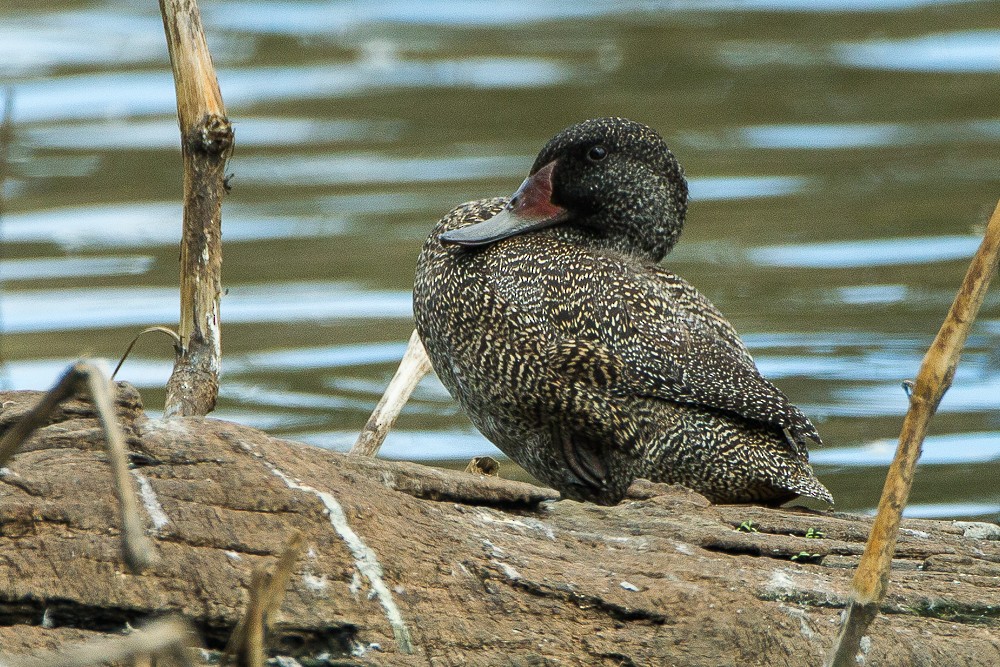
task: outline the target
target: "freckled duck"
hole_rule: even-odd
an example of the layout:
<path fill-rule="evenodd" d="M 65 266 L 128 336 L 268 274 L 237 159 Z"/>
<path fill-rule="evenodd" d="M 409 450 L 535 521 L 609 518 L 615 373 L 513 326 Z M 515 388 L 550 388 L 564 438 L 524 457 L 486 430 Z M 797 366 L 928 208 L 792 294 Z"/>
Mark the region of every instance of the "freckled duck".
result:
<path fill-rule="evenodd" d="M 477 428 L 523 468 L 570 499 L 616 504 L 635 478 L 682 484 L 717 502 L 780 503 L 802 495 L 833 503 L 831 493 L 813 476 L 805 441 L 820 439 L 812 422 L 760 373 L 736 331 L 708 299 L 677 275 L 657 265 L 678 241 L 687 209 L 687 185 L 681 167 L 659 134 L 645 125 L 619 118 L 602 118 L 575 124 L 556 135 L 541 151 L 523 184 L 511 198 L 485 199 L 461 205 L 442 218 L 428 238 L 419 257 L 413 296 L 416 326 L 436 372 Z"/>

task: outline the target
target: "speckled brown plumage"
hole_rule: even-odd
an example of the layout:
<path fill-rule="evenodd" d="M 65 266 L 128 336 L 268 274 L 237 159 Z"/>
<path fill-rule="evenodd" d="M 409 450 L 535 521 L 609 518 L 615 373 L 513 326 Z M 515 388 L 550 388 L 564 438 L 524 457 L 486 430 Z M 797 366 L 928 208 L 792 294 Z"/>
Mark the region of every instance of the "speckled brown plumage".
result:
<path fill-rule="evenodd" d="M 808 418 L 760 373 L 734 329 L 709 301 L 683 279 L 657 265 L 678 239 L 686 213 L 687 187 L 682 170 L 658 134 L 639 123 L 613 118 L 592 120 L 567 128 L 544 147 L 514 200 L 499 198 L 466 203 L 446 215 L 432 231 L 419 257 L 413 298 L 417 327 L 437 374 L 478 429 L 517 463 L 570 498 L 609 504 L 619 501 L 635 477 L 685 484 L 717 502 L 780 502 L 802 495 L 833 502 L 828 490 L 813 476 L 804 442 L 820 438 Z"/>

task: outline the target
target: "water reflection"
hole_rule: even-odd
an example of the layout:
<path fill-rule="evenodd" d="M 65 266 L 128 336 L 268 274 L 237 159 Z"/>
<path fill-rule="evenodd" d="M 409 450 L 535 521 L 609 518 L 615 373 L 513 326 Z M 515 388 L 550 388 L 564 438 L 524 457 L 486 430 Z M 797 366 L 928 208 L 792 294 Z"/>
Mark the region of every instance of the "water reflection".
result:
<path fill-rule="evenodd" d="M 835 401 L 821 408 L 828 415 L 837 415 L 857 417 L 904 414 L 908 406 L 906 398 L 901 391 L 898 383 L 885 385 L 861 386 L 834 390 Z M 938 408 L 938 414 L 956 413 L 993 412 L 1000 410 L 1000 375 L 994 376 L 964 377 L 961 383 L 957 383 L 945 395 Z M 915 370 L 909 374 L 915 374 Z"/>
<path fill-rule="evenodd" d="M 503 454 L 479 433 L 471 429 L 460 432 L 450 431 L 409 431 L 397 429 L 390 433 L 380 451 L 380 456 L 391 459 L 423 461 L 442 461 L 442 453 L 447 453 L 448 458 L 469 459 L 474 456 L 492 456 L 498 459 L 504 459 Z M 333 431 L 297 434 L 296 439 L 325 448 L 345 452 L 350 449 L 357 437 L 357 431 Z"/>
<path fill-rule="evenodd" d="M 177 202 L 135 202 L 128 204 L 113 204 L 40 210 L 9 215 L 3 223 L 3 235 L 6 243 L 53 243 L 66 250 L 78 250 L 88 248 L 135 248 L 176 245 L 181 231 L 181 205 Z M 263 215 L 259 212 L 242 211 L 238 208 L 228 208 L 223 230 L 225 242 L 263 241 L 281 239 L 323 237 L 340 234 L 347 228 L 343 217 L 294 217 L 274 215 Z"/>
<path fill-rule="evenodd" d="M 966 503 L 915 503 L 904 508 L 903 516 L 907 518 L 942 519 L 956 517 L 985 519 L 993 522 L 1000 514 L 1000 503 Z M 867 513 L 874 516 L 875 510 L 870 509 Z"/>
<path fill-rule="evenodd" d="M 11 361 L 7 362 L 3 368 L 4 389 L 47 389 L 53 386 L 56 382 L 78 358 L 73 357 L 63 358 L 41 358 Z M 127 368 L 118 379 L 125 379 L 140 389 L 164 387 L 173 365 L 171 361 L 144 359 L 132 356 L 127 363 Z M 105 368 L 109 373 L 114 368 L 100 360 L 95 360 L 96 363 L 103 363 Z"/>
<path fill-rule="evenodd" d="M 245 160 L 241 162 L 241 177 L 249 182 L 261 182 L 299 186 L 418 183 L 470 180 L 480 178 L 515 177 L 525 169 L 525 159 L 517 156 L 464 156 L 401 158 L 382 155 L 341 153 L 335 156 L 318 156 L 292 155 L 282 159 L 266 158 Z"/>
<path fill-rule="evenodd" d="M 427 0 L 420 2 L 409 2 L 405 0 L 390 0 L 374 4 L 360 0 L 351 0 L 334 4 L 309 2 L 266 2 L 255 4 L 255 11 L 248 13 L 242 3 L 217 3 L 207 13 L 211 16 L 225 17 L 225 23 L 233 29 L 257 33 L 285 33 L 297 36 L 315 34 L 322 36 L 361 29 L 370 24 L 408 24 L 453 27 L 476 27 L 507 26 L 535 22 L 600 17 L 604 15 L 627 14 L 637 11 L 654 12 L 659 8 L 653 3 L 634 0 L 594 0 L 584 3 L 573 0 L 553 0 L 543 3 L 519 2 L 491 2 L 483 0 Z"/>
<path fill-rule="evenodd" d="M 700 178 L 689 179 L 689 191 L 692 199 L 698 201 L 732 200 L 787 196 L 801 192 L 810 182 L 809 178 L 793 176 L 752 176 L 732 177 Z"/>
<path fill-rule="evenodd" d="M 1000 120 L 985 119 L 954 123 L 915 124 L 893 123 L 863 123 L 788 125 L 771 125 L 747 127 L 738 132 L 738 141 L 755 148 L 823 150 L 937 144 L 949 144 L 959 141 L 1000 141 Z"/>
<path fill-rule="evenodd" d="M 172 116 L 154 120 L 124 120 L 70 123 L 27 128 L 21 135 L 22 141 L 34 148 L 81 150 L 146 149 L 176 149 L 179 155 L 180 142 L 176 117 Z M 336 119 L 240 117 L 238 121 L 240 148 L 273 147 L 309 143 L 313 145 L 341 142 L 373 141 L 391 141 L 398 136 L 400 123 L 370 122 Z"/>
<path fill-rule="evenodd" d="M 979 463 L 1000 460 L 1000 433 L 965 433 L 964 434 L 932 435 L 925 439 L 920 460 L 920 465 L 936 465 L 966 463 Z M 886 439 L 851 448 L 821 448 L 811 454 L 811 460 L 814 464 L 844 466 L 875 467 L 886 467 L 891 463 L 898 441 Z"/>
<path fill-rule="evenodd" d="M 928 35 L 916 38 L 899 40 L 877 40 L 836 45 L 834 49 L 838 61 L 849 66 L 894 70 L 928 72 L 978 73 L 1000 71 L 1000 31 L 969 31 Z"/>
<path fill-rule="evenodd" d="M 107 257 L 68 257 L 9 260 L 0 263 L 0 281 L 16 281 L 51 279 L 72 277 L 77 278 L 91 278 L 101 276 L 115 276 L 140 275 L 148 272 L 154 260 L 153 256 L 137 256 Z"/>
<path fill-rule="evenodd" d="M 386 364 L 397 362 L 402 356 L 406 348 L 405 342 L 390 342 L 388 343 L 368 343 L 353 345 L 341 345 L 274 350 L 240 356 L 226 364 L 229 370 L 239 369 L 248 371 L 330 369 L 372 364 Z M 384 387 L 372 387 L 371 394 L 380 394 Z"/>
<path fill-rule="evenodd" d="M 21 333 L 142 326 L 172 321 L 177 317 L 177 288 L 135 288 L 32 290 L 7 293 L 0 303 L 0 317 L 7 333 Z M 411 297 L 408 291 L 364 290 L 351 285 L 315 282 L 303 283 L 231 286 L 221 302 L 228 324 L 277 322 L 282 323 L 310 321 L 409 319 L 411 315 Z"/>
<path fill-rule="evenodd" d="M 327 447 L 348 448 L 392 372 L 412 327 L 409 295 L 416 252 L 435 219 L 461 201 L 509 192 L 521 180 L 542 140 L 583 117 L 618 113 L 661 129 L 684 163 L 692 186 L 691 224 L 669 264 L 709 295 L 739 328 L 763 371 L 818 421 L 827 444 L 813 458 L 844 509 L 870 508 L 876 502 L 888 450 L 908 404 L 899 382 L 914 375 L 979 238 L 976 230 L 994 204 L 1000 130 L 993 90 L 981 77 L 998 71 L 1000 41 L 993 3 L 921 0 L 752 0 L 489 2 L 203 2 L 202 8 L 227 107 L 236 125 L 235 188 L 224 210 L 223 386 L 218 415 Z M 14 85 L 14 139 L 0 230 L 0 320 L 7 387 L 48 387 L 79 353 L 116 357 L 141 326 L 176 322 L 180 179 L 174 92 L 156 6 L 121 9 L 104 1 L 71 0 L 55 9 L 0 8 L 0 76 Z M 999 301 L 988 300 L 925 451 L 911 513 L 996 517 Z M 435 378 L 426 379 L 386 445 L 386 456 L 434 461 L 497 453 L 471 426 Z M 169 346 L 144 343 L 120 374 L 139 388 L 155 414 L 170 367 Z"/>
<path fill-rule="evenodd" d="M 121 11 L 122 7 L 115 7 L 114 11 L 91 7 L 84 11 L 53 12 L 8 16 L 0 24 L 0 75 L 13 77 L 48 71 L 67 66 L 133 65 L 162 59 L 164 48 L 161 21 L 157 15 L 136 16 Z"/>
<path fill-rule="evenodd" d="M 682 5 L 684 9 L 707 11 L 763 12 L 890 12 L 937 5 L 962 4 L 970 0 L 692 0 Z"/>
<path fill-rule="evenodd" d="M 974 254 L 982 239 L 977 236 L 953 236 L 877 239 L 853 241 L 844 241 L 804 244 L 794 244 L 750 249 L 748 253 L 750 261 L 765 266 L 813 268 L 850 268 L 915 264 L 923 264 L 969 258 Z"/>
<path fill-rule="evenodd" d="M 373 67 L 363 63 L 242 69 L 219 69 L 220 86 L 227 104 L 235 106 L 290 100 L 324 99 L 411 88 L 473 88 L 485 90 L 554 85 L 568 80 L 573 74 L 573 68 L 556 61 L 520 58 L 477 58 L 467 60 L 397 61 Z M 44 122 L 161 115 L 174 112 L 176 100 L 170 71 L 101 73 L 49 78 L 18 84 L 16 91 L 17 122 Z"/>

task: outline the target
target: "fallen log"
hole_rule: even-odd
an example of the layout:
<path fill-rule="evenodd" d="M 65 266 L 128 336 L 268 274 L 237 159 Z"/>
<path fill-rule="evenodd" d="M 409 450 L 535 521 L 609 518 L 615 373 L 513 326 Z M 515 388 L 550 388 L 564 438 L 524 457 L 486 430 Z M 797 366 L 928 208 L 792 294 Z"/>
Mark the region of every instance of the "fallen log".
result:
<path fill-rule="evenodd" d="M 134 388 L 119 384 L 116 406 L 132 453 L 132 471 L 142 491 L 148 531 L 162 560 L 140 574 L 132 574 L 121 560 L 117 509 L 94 408 L 84 399 L 65 402 L 0 474 L 0 657 L 65 647 L 86 638 L 114 633 L 172 611 L 192 622 L 207 649 L 220 652 L 245 611 L 254 568 L 273 565 L 296 530 L 304 535 L 305 553 L 298 561 L 268 643 L 269 654 L 295 657 L 301 664 L 446 665 L 817 665 L 832 642 L 872 520 L 839 513 L 710 504 L 698 494 L 665 485 L 638 484 L 631 499 L 611 508 L 558 500 L 551 490 L 490 477 L 368 458 L 351 457 L 279 439 L 240 425 L 198 417 L 148 419 Z M 862 647 L 869 665 L 997 665 L 1000 660 L 1000 529 L 992 524 L 906 519 L 902 524 L 890 589 Z M 39 392 L 0 392 L 0 434 L 39 399 Z"/>

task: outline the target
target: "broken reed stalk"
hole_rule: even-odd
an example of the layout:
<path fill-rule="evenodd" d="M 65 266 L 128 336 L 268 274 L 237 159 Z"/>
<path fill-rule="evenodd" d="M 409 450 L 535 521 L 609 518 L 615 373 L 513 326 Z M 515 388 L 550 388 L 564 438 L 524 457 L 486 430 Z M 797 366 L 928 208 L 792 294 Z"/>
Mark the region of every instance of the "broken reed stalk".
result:
<path fill-rule="evenodd" d="M 42 397 L 38 404 L 13 425 L 0 439 L 0 466 L 4 465 L 33 432 L 44 424 L 60 403 L 73 396 L 82 385 L 86 387 L 100 419 L 105 435 L 105 443 L 121 515 L 123 557 L 128 567 L 137 573 L 157 562 L 158 558 L 151 541 L 144 531 L 145 527 L 139 512 L 136 493 L 129 476 L 126 443 L 116 415 L 111 384 L 102 370 L 90 362 L 78 362 L 67 370 L 54 387 Z"/>
<path fill-rule="evenodd" d="M 239 667 L 264 667 L 264 650 L 265 632 L 264 627 L 266 591 L 269 587 L 271 578 L 263 569 L 255 568 L 251 574 L 250 597 L 245 615 L 241 620 L 239 637 L 235 631 L 232 637 L 238 641 L 234 649 L 235 664 Z"/>
<path fill-rule="evenodd" d="M 971 262 L 961 286 L 940 330 L 924 357 L 910 397 L 910 404 L 901 430 L 897 451 L 888 471 L 878 509 L 866 546 L 851 584 L 851 597 L 840 632 L 826 663 L 827 667 L 847 667 L 855 665 L 861 639 L 877 614 L 879 606 L 885 595 L 902 512 L 908 500 L 916 466 L 928 425 L 946 391 L 950 387 L 967 337 L 1000 261 L 1000 202 L 987 225 L 983 241 Z"/>
<path fill-rule="evenodd" d="M 415 329 L 411 336 L 406 350 L 397 370 L 361 433 L 350 451 L 351 455 L 375 456 L 419 381 L 431 370 L 431 364 L 418 334 Z"/>
<path fill-rule="evenodd" d="M 278 610 L 283 602 L 287 586 L 305 542 L 305 536 L 301 531 L 295 530 L 286 544 L 285 548 L 270 574 L 268 584 L 265 591 L 263 611 L 266 617 L 265 628 L 270 628 L 276 618 Z"/>
<path fill-rule="evenodd" d="M 159 0 L 175 83 L 184 170 L 184 205 L 180 263 L 181 305 L 178 331 L 181 341 L 181 350 L 167 385 L 164 416 L 205 415 L 213 410 L 217 397 L 221 358 L 220 296 L 221 292 L 221 203 L 226 189 L 225 168 L 233 147 L 234 133 L 226 113 L 195 0 Z"/>
<path fill-rule="evenodd" d="M 270 574 L 262 567 L 254 568 L 249 593 L 250 597 L 246 611 L 235 627 L 225 649 L 225 654 L 235 659 L 235 664 L 239 667 L 261 667 L 264 661 L 265 633 L 273 624 L 284 598 L 286 588 L 305 542 L 305 536 L 299 531 L 295 531 L 288 542 Z"/>
<path fill-rule="evenodd" d="M 102 638 L 65 651 L 58 651 L 38 656 L 6 657 L 0 660 L 0 667 L 83 667 L 111 663 L 122 663 L 142 656 L 169 655 L 179 664 L 187 667 L 191 662 L 184 649 L 190 642 L 193 633 L 189 624 L 178 617 L 169 617 L 151 623 L 129 635 L 109 638 Z"/>

